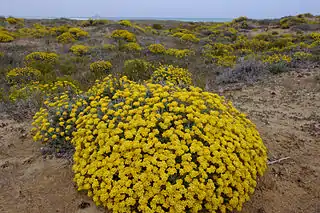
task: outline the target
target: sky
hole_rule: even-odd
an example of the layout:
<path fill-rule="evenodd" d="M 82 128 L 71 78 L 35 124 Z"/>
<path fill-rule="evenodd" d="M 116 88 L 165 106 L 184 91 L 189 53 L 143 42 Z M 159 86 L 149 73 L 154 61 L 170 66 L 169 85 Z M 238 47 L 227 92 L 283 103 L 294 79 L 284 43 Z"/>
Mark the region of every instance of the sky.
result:
<path fill-rule="evenodd" d="M 241 16 L 246 16 L 250 18 L 275 18 L 309 12 L 316 15 L 320 15 L 320 0 L 92 0 L 88 1 L 84 0 L 0 0 L 0 15 L 5 16 L 28 17 L 91 17 L 97 15 L 104 17 L 149 17 L 200 18 L 233 18 Z"/>

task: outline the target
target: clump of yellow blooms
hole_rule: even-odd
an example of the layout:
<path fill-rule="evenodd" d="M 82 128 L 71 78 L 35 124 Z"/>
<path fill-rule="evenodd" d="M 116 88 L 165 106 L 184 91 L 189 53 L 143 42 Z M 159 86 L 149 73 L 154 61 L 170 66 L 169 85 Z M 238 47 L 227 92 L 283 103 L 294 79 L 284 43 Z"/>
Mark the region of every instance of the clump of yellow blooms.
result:
<path fill-rule="evenodd" d="M 9 83 L 14 84 L 25 83 L 29 83 L 32 81 L 36 81 L 40 79 L 41 73 L 39 70 L 29 67 L 24 67 L 22 68 L 15 68 L 9 71 L 6 75 L 6 77 Z"/>
<path fill-rule="evenodd" d="M 122 20 L 118 22 L 119 24 L 124 26 L 131 27 L 132 25 L 132 23 L 128 20 Z"/>
<path fill-rule="evenodd" d="M 33 63 L 38 62 L 44 63 L 47 64 L 54 64 L 56 63 L 58 59 L 58 55 L 56 53 L 50 52 L 32 52 L 25 57 L 24 61 L 27 66 L 28 66 Z"/>
<path fill-rule="evenodd" d="M 175 33 L 171 36 L 180 38 L 183 41 L 187 41 L 197 43 L 201 40 L 194 35 L 195 34 L 187 33 L 186 33 L 179 32 Z"/>
<path fill-rule="evenodd" d="M 21 18 L 10 17 L 6 18 L 6 20 L 9 24 L 16 25 L 16 24 L 23 25 L 24 23 L 24 19 L 22 18 Z"/>
<path fill-rule="evenodd" d="M 57 37 L 57 41 L 60 43 L 71 43 L 76 41 L 76 38 L 69 32 L 65 32 L 63 33 Z"/>
<path fill-rule="evenodd" d="M 186 69 L 178 67 L 176 67 L 172 65 L 162 65 L 154 71 L 151 77 L 151 79 L 152 83 L 159 84 L 167 84 L 167 83 L 175 85 L 184 86 L 190 86 L 192 83 L 191 73 Z"/>
<path fill-rule="evenodd" d="M 152 44 L 148 46 L 148 50 L 153 53 L 157 54 L 161 54 L 165 53 L 166 49 L 165 48 L 162 44 Z"/>
<path fill-rule="evenodd" d="M 126 30 L 114 30 L 111 35 L 112 38 L 119 39 L 123 39 L 129 42 L 134 42 L 136 41 L 136 37 L 135 34 L 132 33 Z"/>
<path fill-rule="evenodd" d="M 311 53 L 301 52 L 295 52 L 293 56 L 294 59 L 299 60 L 307 60 L 311 59 L 313 55 Z"/>
<path fill-rule="evenodd" d="M 70 33 L 77 39 L 79 39 L 84 38 L 89 36 L 89 33 L 79 28 L 74 27 L 72 28 L 71 28 L 67 31 Z"/>
<path fill-rule="evenodd" d="M 0 31 L 0 43 L 12 42 L 14 39 L 14 38 L 11 34 L 6 31 Z"/>
<path fill-rule="evenodd" d="M 108 71 L 112 68 L 112 66 L 111 62 L 107 61 L 97 61 L 90 64 L 90 69 L 92 72 L 96 72 L 100 73 Z"/>
<path fill-rule="evenodd" d="M 125 44 L 122 46 L 122 49 L 126 51 L 133 52 L 141 51 L 142 49 L 142 48 L 138 43 L 134 42 L 130 42 Z"/>
<path fill-rule="evenodd" d="M 85 55 L 89 50 L 90 48 L 88 46 L 82 45 L 73 45 L 70 49 L 71 52 L 76 55 L 79 56 Z"/>
<path fill-rule="evenodd" d="M 235 56 L 230 55 L 228 56 L 219 56 L 213 57 L 213 59 L 216 65 L 223 67 L 234 67 L 236 64 L 237 57 Z"/>
<path fill-rule="evenodd" d="M 232 211 L 232 209 L 241 209 L 244 202 L 249 200 L 249 195 L 253 193 L 258 175 L 262 175 L 265 171 L 267 158 L 266 149 L 253 123 L 217 94 L 205 92 L 195 87 L 181 89 L 177 87 L 148 84 L 143 85 L 128 81 L 125 77 L 118 80 L 109 77 L 99 82 L 89 91 L 91 95 L 86 98 L 79 99 L 70 109 L 69 102 L 60 103 L 60 110 L 55 119 L 70 120 L 69 127 L 62 123 L 63 129 L 68 129 L 68 140 L 60 138 L 61 134 L 57 134 L 56 128 L 51 125 L 49 120 L 37 115 L 37 123 L 44 123 L 42 127 L 47 136 L 37 135 L 35 139 L 46 140 L 55 140 L 59 137 L 61 141 L 71 141 L 75 148 L 73 170 L 75 174 L 74 180 L 80 190 L 85 190 L 97 205 L 102 205 L 114 212 L 220 212 Z M 69 109 L 70 115 L 65 109 Z"/>
<path fill-rule="evenodd" d="M 177 58 L 184 58 L 195 54 L 194 51 L 187 49 L 178 49 L 170 48 L 168 49 L 167 49 L 165 53 L 168 55 L 175 56 Z"/>
<path fill-rule="evenodd" d="M 287 55 L 277 54 L 272 54 L 274 55 L 266 56 L 263 60 L 263 62 L 269 64 L 273 64 L 282 62 L 286 63 L 290 63 L 292 59 L 291 57 Z"/>

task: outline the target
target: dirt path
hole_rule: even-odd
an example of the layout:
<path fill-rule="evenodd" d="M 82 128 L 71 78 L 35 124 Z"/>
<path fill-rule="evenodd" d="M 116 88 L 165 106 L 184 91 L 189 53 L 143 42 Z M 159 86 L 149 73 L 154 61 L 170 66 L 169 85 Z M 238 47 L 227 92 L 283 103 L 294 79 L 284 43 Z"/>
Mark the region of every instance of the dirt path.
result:
<path fill-rule="evenodd" d="M 237 91 L 224 92 L 223 95 L 232 100 L 237 108 L 246 113 L 256 124 L 269 150 L 270 161 L 287 156 L 291 158 L 278 163 L 270 165 L 266 175 L 260 179 L 259 184 L 251 201 L 246 204 L 242 212 L 249 213 L 315 213 L 320 212 L 320 90 L 320 70 L 308 72 L 303 74 L 295 73 L 289 73 L 269 79 L 254 86 Z M 32 142 L 31 136 L 28 134 L 30 123 L 18 123 L 3 116 L 0 119 L 0 212 L 7 213 L 47 213 L 55 212 L 66 213 L 101 213 L 105 210 L 96 208 L 86 196 L 76 191 L 73 184 L 71 166 L 68 161 L 60 159 L 43 159 L 40 153 L 40 145 Z"/>

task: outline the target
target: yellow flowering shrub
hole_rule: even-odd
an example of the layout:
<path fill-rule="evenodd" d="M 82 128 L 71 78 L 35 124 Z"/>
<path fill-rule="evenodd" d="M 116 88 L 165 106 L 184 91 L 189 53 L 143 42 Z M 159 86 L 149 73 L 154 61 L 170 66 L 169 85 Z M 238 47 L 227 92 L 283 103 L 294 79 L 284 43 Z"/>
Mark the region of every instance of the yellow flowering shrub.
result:
<path fill-rule="evenodd" d="M 297 60 L 304 61 L 302 60 L 307 60 L 311 59 L 313 55 L 311 53 L 301 52 L 295 52 L 293 56 L 294 59 Z"/>
<path fill-rule="evenodd" d="M 223 67 L 234 67 L 236 65 L 236 61 L 237 57 L 232 55 L 228 55 L 230 56 L 217 56 L 213 57 L 213 59 L 216 65 Z"/>
<path fill-rule="evenodd" d="M 126 51 L 133 52 L 141 51 L 142 49 L 142 48 L 138 43 L 134 42 L 131 42 L 124 44 L 121 48 Z"/>
<path fill-rule="evenodd" d="M 314 33 L 310 33 L 310 37 L 315 41 L 320 41 L 320 32 L 312 32 Z"/>
<path fill-rule="evenodd" d="M 94 26 L 102 25 L 110 23 L 109 22 L 108 20 L 98 19 L 88 19 L 90 20 L 86 20 L 82 21 L 80 25 L 83 27 Z"/>
<path fill-rule="evenodd" d="M 85 55 L 87 52 L 88 54 L 88 52 L 90 48 L 88 46 L 82 45 L 73 45 L 70 49 L 71 52 L 76 55 L 79 56 Z"/>
<path fill-rule="evenodd" d="M 57 37 L 57 41 L 60 43 L 71 43 L 76 41 L 76 38 L 69 32 L 65 32 L 63 33 Z"/>
<path fill-rule="evenodd" d="M 273 64 L 282 62 L 286 63 L 290 63 L 292 59 L 291 57 L 287 55 L 277 54 L 272 54 L 274 55 L 266 56 L 264 57 L 263 62 L 269 64 Z"/>
<path fill-rule="evenodd" d="M 223 56 L 232 54 L 234 50 L 232 46 L 232 44 L 215 43 L 212 45 L 208 44 L 203 47 L 203 55 L 207 57 L 219 56 Z"/>
<path fill-rule="evenodd" d="M 157 54 L 161 54 L 165 53 L 166 49 L 165 48 L 162 44 L 152 44 L 148 46 L 148 50 L 153 53 Z"/>
<path fill-rule="evenodd" d="M 92 72 L 96 72 L 100 73 L 109 71 L 112 67 L 112 66 L 111 62 L 107 61 L 97 61 L 90 64 L 90 69 Z"/>
<path fill-rule="evenodd" d="M 16 25 L 16 24 L 23 25 L 24 23 L 24 19 L 22 18 L 21 18 L 10 17 L 6 18 L 6 20 L 9 24 Z"/>
<path fill-rule="evenodd" d="M 41 73 L 39 70 L 29 67 L 24 67 L 22 68 L 15 68 L 9 71 L 6 75 L 7 81 L 12 84 L 29 83 L 33 81 L 37 81 L 41 77 Z"/>
<path fill-rule="evenodd" d="M 129 42 L 134 42 L 136 41 L 136 37 L 135 34 L 132 33 L 126 30 L 114 30 L 111 35 L 112 38 L 119 39 L 123 39 Z"/>
<path fill-rule="evenodd" d="M 122 20 L 118 22 L 119 24 L 124 26 L 131 27 L 132 25 L 132 23 L 128 20 Z"/>
<path fill-rule="evenodd" d="M 58 55 L 56 53 L 50 52 L 32 52 L 25 57 L 24 61 L 27 66 L 31 66 L 34 63 L 39 63 L 50 64 L 54 64 L 56 63 L 58 59 Z"/>
<path fill-rule="evenodd" d="M 71 28 L 67 31 L 70 33 L 77 39 L 82 39 L 80 38 L 88 37 L 89 35 L 89 33 L 79 28 L 74 27 L 72 28 Z"/>
<path fill-rule="evenodd" d="M 187 86 L 192 85 L 192 81 L 191 74 L 187 69 L 182 68 L 173 66 L 174 65 L 162 65 L 154 71 L 151 77 L 151 81 L 152 83 L 161 84 L 168 84 L 166 83 L 182 86 Z"/>
<path fill-rule="evenodd" d="M 54 35 L 58 36 L 64 33 L 68 32 L 68 31 L 70 28 L 70 26 L 66 25 L 62 25 L 60 26 L 56 26 L 49 29 L 52 35 Z"/>
<path fill-rule="evenodd" d="M 177 37 L 181 39 L 183 41 L 187 41 L 197 43 L 201 40 L 194 35 L 195 34 L 188 33 L 184 33 L 178 32 L 176 33 L 171 36 L 176 37 Z"/>
<path fill-rule="evenodd" d="M 5 31 L 0 31 L 0 43 L 11 42 L 14 40 L 14 37 Z"/>
<path fill-rule="evenodd" d="M 130 60 L 126 60 L 124 64 L 123 75 L 128 77 L 130 80 L 137 81 L 141 81 L 149 79 L 151 75 L 153 66 L 152 65 L 151 63 L 142 59 L 134 59 Z"/>
<path fill-rule="evenodd" d="M 75 148 L 73 170 L 75 174 L 74 178 L 79 190 L 85 190 L 97 205 L 102 205 L 115 212 L 226 212 L 235 209 L 241 210 L 243 203 L 249 199 L 249 195 L 253 193 L 257 177 L 263 174 L 266 168 L 267 156 L 265 147 L 254 124 L 217 94 L 205 92 L 198 88 L 192 87 L 185 89 L 157 84 L 149 84 L 143 85 L 131 82 L 124 78 L 111 81 L 109 77 L 93 86 L 91 97 L 79 99 L 75 105 L 80 106 L 83 110 L 79 112 L 79 107 L 61 104 L 59 113 L 52 120 L 66 120 L 62 116 L 66 109 L 70 109 L 71 115 L 65 114 L 74 125 L 70 125 L 68 133 L 72 132 L 71 136 L 67 136 Z M 61 129 L 58 135 L 55 127 L 51 127 L 50 120 L 41 119 L 39 115 L 35 117 L 48 135 L 40 140 L 56 140 L 61 134 Z M 43 134 L 38 134 L 35 139 L 41 138 Z M 66 141 L 64 136 L 59 140 Z"/>
<path fill-rule="evenodd" d="M 177 58 L 184 58 L 195 54 L 194 51 L 187 49 L 178 49 L 170 48 L 168 49 L 164 52 L 168 55 L 175 56 Z"/>

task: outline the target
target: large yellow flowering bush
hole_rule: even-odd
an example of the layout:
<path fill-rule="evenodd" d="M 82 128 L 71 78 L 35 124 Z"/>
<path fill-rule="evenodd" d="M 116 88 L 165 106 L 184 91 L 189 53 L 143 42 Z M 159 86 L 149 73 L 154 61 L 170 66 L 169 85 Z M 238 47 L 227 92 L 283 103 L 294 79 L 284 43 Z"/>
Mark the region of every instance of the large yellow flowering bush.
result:
<path fill-rule="evenodd" d="M 194 55 L 195 53 L 194 51 L 187 49 L 180 49 L 170 48 L 168 49 L 164 52 L 168 55 L 175 56 L 177 58 L 183 58 L 187 57 L 191 55 Z"/>
<path fill-rule="evenodd" d="M 175 33 L 171 36 L 180 38 L 183 41 L 187 41 L 197 43 L 201 40 L 194 35 L 195 34 L 187 33 L 186 33 L 179 32 Z"/>
<path fill-rule="evenodd" d="M 137 52 L 142 50 L 142 48 L 138 43 L 134 42 L 131 42 L 124 44 L 121 48 L 126 51 L 133 52 Z"/>
<path fill-rule="evenodd" d="M 6 18 L 6 20 L 9 24 L 16 25 L 16 24 L 23 25 L 24 23 L 24 19 L 22 18 L 21 18 L 10 17 Z"/>
<path fill-rule="evenodd" d="M 254 125 L 242 114 L 237 111 L 232 105 L 216 94 L 205 92 L 198 88 L 192 87 L 185 89 L 157 84 L 149 84 L 143 85 L 128 81 L 124 78 L 117 80 L 113 80 L 109 77 L 94 86 L 91 91 L 90 103 L 85 99 L 79 99 L 77 105 L 85 108 L 76 116 L 78 108 L 73 110 L 72 122 L 76 121 L 72 136 L 72 143 L 75 148 L 73 170 L 75 174 L 74 180 L 80 190 L 85 190 L 97 205 L 102 205 L 115 212 L 224 212 L 234 209 L 240 210 L 244 202 L 248 200 L 256 185 L 257 176 L 262 175 L 266 167 L 266 149 Z M 52 128 L 50 138 L 54 137 L 56 129 Z M 62 103 L 61 108 L 67 108 Z"/>
<path fill-rule="evenodd" d="M 71 52 L 76 55 L 79 56 L 85 55 L 87 52 L 88 54 L 88 52 L 90 48 L 88 46 L 82 45 L 73 45 L 70 49 Z"/>
<path fill-rule="evenodd" d="M 157 54 L 161 54 L 165 53 L 166 49 L 165 48 L 162 44 L 152 44 L 148 46 L 148 50 L 153 53 Z"/>
<path fill-rule="evenodd" d="M 0 31 L 0 43 L 11 42 L 14 40 L 14 37 L 7 32 L 5 31 Z"/>
<path fill-rule="evenodd" d="M 292 59 L 291 57 L 287 55 L 277 54 L 272 54 L 274 55 L 266 56 L 265 57 L 263 60 L 264 63 L 271 64 L 283 62 L 286 63 L 290 63 Z"/>
<path fill-rule="evenodd" d="M 111 62 L 107 61 L 97 61 L 90 64 L 90 69 L 93 73 L 94 72 L 100 73 L 108 71 L 112 68 L 112 66 Z"/>
<path fill-rule="evenodd" d="M 76 38 L 69 32 L 65 32 L 63 33 L 57 37 L 57 41 L 60 43 L 71 43 L 76 41 Z"/>
<path fill-rule="evenodd" d="M 164 84 L 168 83 L 176 85 L 187 86 L 191 85 L 192 83 L 191 73 L 186 69 L 178 67 L 176 67 L 172 65 L 162 65 L 154 71 L 151 77 L 151 81 L 156 84 L 161 83 L 159 84 Z"/>
<path fill-rule="evenodd" d="M 79 28 L 74 27 L 72 28 L 71 28 L 67 31 L 70 33 L 77 39 L 79 39 L 84 38 L 89 36 L 89 33 Z"/>
<path fill-rule="evenodd" d="M 132 23 L 128 20 L 122 20 L 118 22 L 119 24 L 124 26 L 131 27 L 132 25 Z"/>
<path fill-rule="evenodd" d="M 50 52 L 32 52 L 25 57 L 24 61 L 27 66 L 29 66 L 33 64 L 34 63 L 39 63 L 50 64 L 54 64 L 56 63 L 58 59 L 58 55 L 56 53 Z"/>
<path fill-rule="evenodd" d="M 7 80 L 9 83 L 13 84 L 28 83 L 39 80 L 41 73 L 39 70 L 29 67 L 25 67 L 21 68 L 15 68 L 11 70 L 6 74 Z"/>
<path fill-rule="evenodd" d="M 111 35 L 112 38 L 119 39 L 123 39 L 129 42 L 134 42 L 136 41 L 136 37 L 135 34 L 132 33 L 126 30 L 114 30 Z"/>

